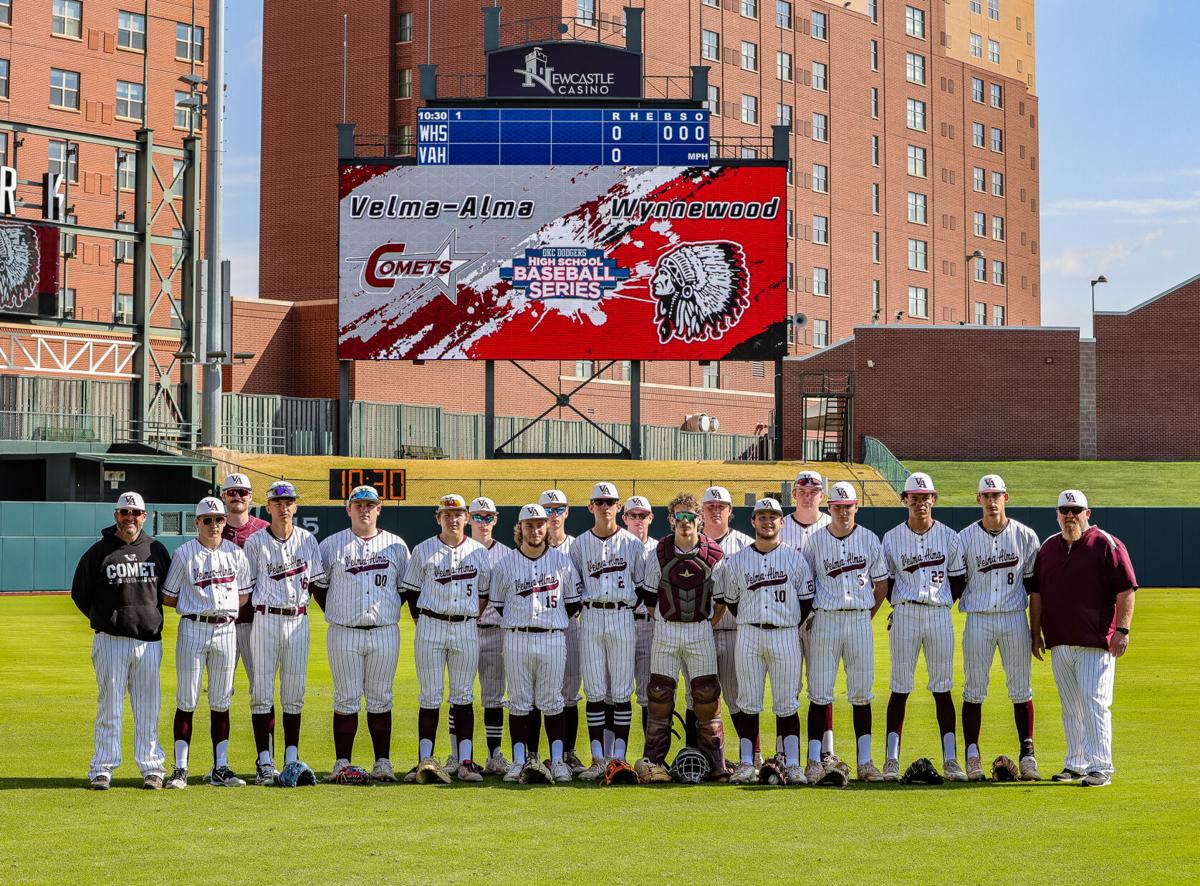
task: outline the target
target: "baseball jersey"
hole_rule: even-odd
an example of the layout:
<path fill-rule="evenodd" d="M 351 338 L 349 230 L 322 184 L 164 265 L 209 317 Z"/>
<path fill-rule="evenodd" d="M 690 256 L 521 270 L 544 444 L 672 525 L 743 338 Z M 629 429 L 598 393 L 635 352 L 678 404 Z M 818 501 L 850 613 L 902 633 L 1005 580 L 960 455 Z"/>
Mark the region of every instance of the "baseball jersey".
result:
<path fill-rule="evenodd" d="M 325 539 L 319 547 L 325 574 L 323 583 L 329 588 L 325 603 L 325 617 L 328 622 L 345 626 L 394 625 L 399 619 L 401 606 L 400 582 L 405 573 L 409 558 L 409 550 L 402 538 L 382 530 L 368 538 L 360 538 L 350 529 L 345 529 Z"/>
<path fill-rule="evenodd" d="M 307 606 L 309 599 L 309 584 L 323 580 L 325 574 L 317 541 L 313 534 L 298 526 L 293 526 L 292 533 L 286 541 L 279 540 L 269 528 L 251 535 L 243 549 L 249 562 L 254 582 L 252 601 L 255 606 L 290 607 Z"/>
<path fill-rule="evenodd" d="M 269 522 L 253 515 L 249 515 L 246 523 L 239 527 L 234 527 L 227 522 L 224 526 L 222 533 L 222 537 L 236 545 L 240 548 L 244 548 L 246 541 L 257 532 L 270 526 Z"/>
<path fill-rule="evenodd" d="M 645 549 L 645 555 L 649 556 L 656 550 L 657 541 L 649 539 L 643 542 Z M 640 599 L 635 608 L 635 614 L 640 615 L 645 615 L 648 611 L 644 603 Z"/>
<path fill-rule="evenodd" d="M 478 542 L 466 536 L 457 546 L 448 545 L 437 535 L 423 541 L 413 551 L 403 581 L 404 592 L 418 592 L 418 608 L 446 615 L 477 617 L 479 613 L 478 600 L 487 598 L 490 579 L 490 567 L 488 551 Z"/>
<path fill-rule="evenodd" d="M 754 539 L 750 536 L 738 530 L 731 529 L 719 539 L 714 539 L 721 548 L 727 559 L 753 543 Z M 731 612 L 726 611 L 715 627 L 716 630 L 729 630 L 736 629 L 737 620 Z"/>
<path fill-rule="evenodd" d="M 562 630 L 568 627 L 567 603 L 578 603 L 581 595 L 579 576 L 569 556 L 557 548 L 547 547 L 539 557 L 531 558 L 518 549 L 510 549 L 494 566 L 489 602 L 503 609 L 503 625 L 508 628 L 531 627 Z"/>
<path fill-rule="evenodd" d="M 935 520 L 930 528 L 922 533 L 914 532 L 905 522 L 888 531 L 882 541 L 889 577 L 895 581 L 890 599 L 893 605 L 903 602 L 912 602 L 932 605 L 951 606 L 953 601 L 948 576 L 959 576 L 965 573 L 961 544 L 957 532 Z"/>
<path fill-rule="evenodd" d="M 959 604 L 960 612 L 1008 612 L 1025 610 L 1028 600 L 1024 579 L 1033 576 L 1040 539 L 1030 527 L 1009 518 L 1004 528 L 995 533 L 984 528 L 981 521 L 975 522 L 959 533 L 966 568 L 967 584 Z"/>
<path fill-rule="evenodd" d="M 881 542 L 873 532 L 857 524 L 848 535 L 839 539 L 827 527 L 811 535 L 805 548 L 804 555 L 814 577 L 815 589 L 815 608 L 822 610 L 870 610 L 875 606 L 874 583 L 888 578 L 888 570 Z"/>
<path fill-rule="evenodd" d="M 812 573 L 802 553 L 791 545 L 782 542 L 766 554 L 751 544 L 725 560 L 718 584 L 720 598 L 727 603 L 734 603 L 738 606 L 737 624 L 767 624 L 782 627 L 794 627 L 802 621 L 801 600 L 811 598 L 814 592 Z"/>
<path fill-rule="evenodd" d="M 592 530 L 575 538 L 570 548 L 570 558 L 582 582 L 582 598 L 585 603 L 602 602 L 622 602 L 634 607 L 638 599 L 636 589 L 641 580 L 646 552 L 645 544 L 624 529 L 619 529 L 612 535 L 601 539 Z"/>
<path fill-rule="evenodd" d="M 224 540 L 214 549 L 208 548 L 193 538 L 177 549 L 173 556 L 163 588 L 164 595 L 178 598 L 176 608 L 179 615 L 236 615 L 239 608 L 239 595 L 250 593 L 254 584 L 247 558 L 241 549 L 231 542 Z"/>
<path fill-rule="evenodd" d="M 498 563 L 514 550 L 512 548 L 494 539 L 492 545 L 487 548 L 489 563 L 493 571 Z M 480 626 L 499 626 L 502 622 L 501 618 L 494 606 L 490 591 L 489 594 L 489 603 L 477 621 Z M 494 591 L 494 581 L 492 587 Z"/>
<path fill-rule="evenodd" d="M 802 550 L 808 538 L 830 523 L 830 516 L 824 512 L 820 512 L 816 521 L 811 524 L 804 524 L 798 521 L 794 512 L 785 516 L 782 522 L 781 537 L 783 542 L 796 548 Z"/>
<path fill-rule="evenodd" d="M 557 545 L 551 545 L 547 542 L 548 545 L 556 548 L 566 554 L 570 554 L 575 538 L 575 537 L 568 534 L 564 536 L 564 539 Z"/>

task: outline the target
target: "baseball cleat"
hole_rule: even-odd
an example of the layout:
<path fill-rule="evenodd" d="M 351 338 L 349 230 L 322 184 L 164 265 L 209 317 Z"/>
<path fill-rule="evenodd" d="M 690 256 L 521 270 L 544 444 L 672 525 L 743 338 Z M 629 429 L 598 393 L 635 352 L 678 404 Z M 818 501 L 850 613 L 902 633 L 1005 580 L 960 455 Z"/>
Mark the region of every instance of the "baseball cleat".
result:
<path fill-rule="evenodd" d="M 504 776 L 510 767 L 510 763 L 499 750 L 487 759 L 487 761 L 483 769 L 484 775 Z"/>
<path fill-rule="evenodd" d="M 1055 782 L 1070 782 L 1083 778 L 1083 774 L 1065 767 L 1062 771 L 1052 777 L 1051 780 Z"/>
<path fill-rule="evenodd" d="M 1020 759 L 1019 763 L 1020 773 L 1020 779 L 1023 781 L 1040 781 L 1041 777 L 1038 769 L 1036 760 L 1034 756 L 1029 755 Z"/>
<path fill-rule="evenodd" d="M 374 780 L 384 782 L 395 782 L 397 781 L 392 764 L 389 759 L 384 758 L 377 759 L 371 772 L 371 776 Z"/>
<path fill-rule="evenodd" d="M 345 769 L 349 768 L 350 764 L 349 760 L 344 758 L 338 758 L 335 762 L 327 779 L 327 783 L 335 783 L 338 777 Z"/>
<path fill-rule="evenodd" d="M 564 761 L 560 760 L 551 763 L 549 769 L 552 777 L 555 783 L 567 783 L 573 780 L 570 768 L 566 765 Z"/>
<path fill-rule="evenodd" d="M 259 786 L 276 786 L 278 778 L 278 773 L 274 766 L 273 762 L 261 762 L 256 765 L 256 771 L 255 784 Z"/>
<path fill-rule="evenodd" d="M 536 757 L 530 757 L 522 768 L 518 780 L 520 784 L 553 784 L 553 777 L 549 769 Z"/>
<path fill-rule="evenodd" d="M 968 781 L 968 777 L 956 760 L 952 758 L 944 761 L 944 766 L 943 768 L 945 781 L 964 782 Z"/>
<path fill-rule="evenodd" d="M 88 789 L 93 790 L 108 790 L 111 785 L 111 776 L 106 773 L 101 773 L 89 779 Z"/>
<path fill-rule="evenodd" d="M 805 776 L 808 784 L 815 785 L 823 778 L 825 770 L 823 765 L 816 760 L 810 759 L 807 763 L 805 770 Z"/>
<path fill-rule="evenodd" d="M 455 754 L 451 754 L 447 758 L 443 767 L 446 772 L 453 775 L 457 772 L 460 766 L 460 762 L 458 758 Z"/>
<path fill-rule="evenodd" d="M 512 763 L 503 777 L 503 781 L 507 783 L 517 783 L 520 777 L 524 764 Z"/>
<path fill-rule="evenodd" d="M 238 787 L 245 786 L 246 782 L 240 778 L 227 766 L 216 767 L 210 772 L 208 784 L 211 786 L 224 787 Z"/>
<path fill-rule="evenodd" d="M 185 789 L 187 786 L 188 773 L 187 768 L 175 767 L 170 777 L 165 784 L 165 788 L 170 789 Z"/>
<path fill-rule="evenodd" d="M 753 763 L 748 761 L 738 763 L 728 781 L 732 784 L 751 784 L 757 781 L 757 775 Z"/>
<path fill-rule="evenodd" d="M 797 764 L 789 766 L 785 767 L 783 774 L 786 785 L 805 785 L 809 783 L 804 770 Z"/>
<path fill-rule="evenodd" d="M 1080 782 L 1080 786 L 1085 787 L 1096 787 L 1109 786 L 1111 783 L 1111 779 L 1108 775 L 1098 771 L 1093 771 L 1084 776 Z"/>
<path fill-rule="evenodd" d="M 578 773 L 577 778 L 582 781 L 594 782 L 604 777 L 606 762 L 603 758 L 598 758 L 593 760 L 592 765 Z"/>
<path fill-rule="evenodd" d="M 409 784 L 416 783 L 417 769 L 419 767 L 415 766 L 408 771 L 402 779 L 404 783 Z"/>
<path fill-rule="evenodd" d="M 968 781 L 974 782 L 985 781 L 987 777 L 982 765 L 981 757 L 967 757 L 966 773 Z"/>
<path fill-rule="evenodd" d="M 158 774 L 152 773 L 145 776 L 142 787 L 146 790 L 159 790 L 163 788 L 163 777 Z"/>
<path fill-rule="evenodd" d="M 878 783 L 884 781 L 884 776 L 875 765 L 872 761 L 869 760 L 865 763 L 858 765 L 857 770 L 857 779 L 862 782 Z"/>
<path fill-rule="evenodd" d="M 419 784 L 448 784 L 452 781 L 450 774 L 445 771 L 439 761 L 433 756 L 422 759 L 417 768 L 415 781 Z"/>
<path fill-rule="evenodd" d="M 573 749 L 565 752 L 563 756 L 563 761 L 571 770 L 573 776 L 577 777 L 586 769 Z"/>
<path fill-rule="evenodd" d="M 886 760 L 882 773 L 883 781 L 888 782 L 898 782 L 900 777 L 900 767 L 898 759 L 892 758 Z"/>
<path fill-rule="evenodd" d="M 483 769 L 471 760 L 463 760 L 457 770 L 456 775 L 458 780 L 462 782 L 477 783 L 483 781 Z"/>

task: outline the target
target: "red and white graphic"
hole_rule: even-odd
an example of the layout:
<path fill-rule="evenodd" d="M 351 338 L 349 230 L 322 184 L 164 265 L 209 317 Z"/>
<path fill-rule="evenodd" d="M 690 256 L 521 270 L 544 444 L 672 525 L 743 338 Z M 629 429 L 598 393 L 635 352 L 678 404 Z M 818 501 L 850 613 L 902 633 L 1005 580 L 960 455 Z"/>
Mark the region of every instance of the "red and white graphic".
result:
<path fill-rule="evenodd" d="M 35 295 L 56 293 L 58 284 L 59 228 L 49 225 L 0 223 L 0 311 L 27 313 L 37 313 L 38 303 Z"/>

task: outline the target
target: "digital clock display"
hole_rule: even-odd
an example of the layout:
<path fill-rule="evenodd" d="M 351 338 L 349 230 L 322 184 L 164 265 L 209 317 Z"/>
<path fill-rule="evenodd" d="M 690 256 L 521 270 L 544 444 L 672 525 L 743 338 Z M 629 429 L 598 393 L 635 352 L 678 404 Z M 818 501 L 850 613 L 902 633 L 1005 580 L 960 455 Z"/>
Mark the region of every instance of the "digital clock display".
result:
<path fill-rule="evenodd" d="M 373 486 L 383 501 L 406 501 L 406 470 L 398 468 L 332 468 L 329 472 L 329 499 L 337 501 L 346 501 L 354 489 L 359 486 Z"/>

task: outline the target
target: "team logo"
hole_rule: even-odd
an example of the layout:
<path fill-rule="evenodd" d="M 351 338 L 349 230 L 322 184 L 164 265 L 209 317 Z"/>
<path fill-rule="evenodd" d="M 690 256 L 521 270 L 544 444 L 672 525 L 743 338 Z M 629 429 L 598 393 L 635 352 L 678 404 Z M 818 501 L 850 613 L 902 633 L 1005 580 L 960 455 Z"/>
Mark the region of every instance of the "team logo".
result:
<path fill-rule="evenodd" d="M 548 502 L 555 503 L 562 501 L 561 497 L 555 492 L 550 491 L 545 493 L 545 497 Z"/>
<path fill-rule="evenodd" d="M 138 509 L 139 505 L 136 499 L 132 494 L 127 493 L 122 495 L 119 500 L 121 507 Z"/>
<path fill-rule="evenodd" d="M 514 68 L 513 72 L 522 76 L 522 87 L 528 89 L 542 88 L 553 95 L 579 96 L 584 95 L 607 95 L 616 83 L 614 74 L 607 72 L 576 72 L 558 73 L 555 67 L 549 64 L 549 57 L 543 48 L 536 47 L 524 56 L 524 68 Z"/>
<path fill-rule="evenodd" d="M 720 339 L 740 318 L 749 305 L 749 275 L 743 250 L 739 244 L 727 242 L 685 244 L 665 254 L 659 259 L 652 278 L 652 292 L 656 302 L 655 316 L 660 344 L 676 339 L 686 342 Z"/>
<path fill-rule="evenodd" d="M 452 231 L 438 248 L 432 252 L 416 253 L 407 251 L 405 243 L 386 243 L 375 248 L 368 257 L 348 257 L 346 261 L 360 264 L 360 289 L 365 292 L 389 292 L 401 281 L 418 281 L 418 287 L 412 292 L 413 296 L 433 288 L 447 297 L 452 303 L 457 304 L 457 290 L 459 277 L 464 268 L 484 257 L 485 253 L 461 253 L 456 250 L 456 232 Z"/>
<path fill-rule="evenodd" d="M 214 500 L 210 499 L 206 499 L 202 501 L 203 508 L 211 513 L 214 512 L 219 512 L 219 504 Z"/>
<path fill-rule="evenodd" d="M 537 249 L 527 249 L 523 258 L 514 259 L 511 266 L 500 268 L 500 277 L 535 299 L 579 299 L 598 300 L 630 276 L 629 269 L 618 267 L 616 261 L 606 257 L 603 250 L 567 247 L 553 247 Z"/>
<path fill-rule="evenodd" d="M 39 241 L 34 227 L 27 225 L 0 225 L 0 309 L 14 310 L 21 307 L 39 290 L 41 258 Z"/>
<path fill-rule="evenodd" d="M 1073 493 L 1068 492 L 1064 494 L 1064 498 L 1069 502 L 1073 504 L 1076 503 L 1076 498 Z"/>
<path fill-rule="evenodd" d="M 914 485 L 919 488 L 923 489 L 927 488 L 924 478 L 919 476 L 914 476 Z"/>
<path fill-rule="evenodd" d="M 985 485 L 989 488 L 996 488 L 995 482 L 992 478 L 988 477 L 989 478 L 985 478 Z"/>

